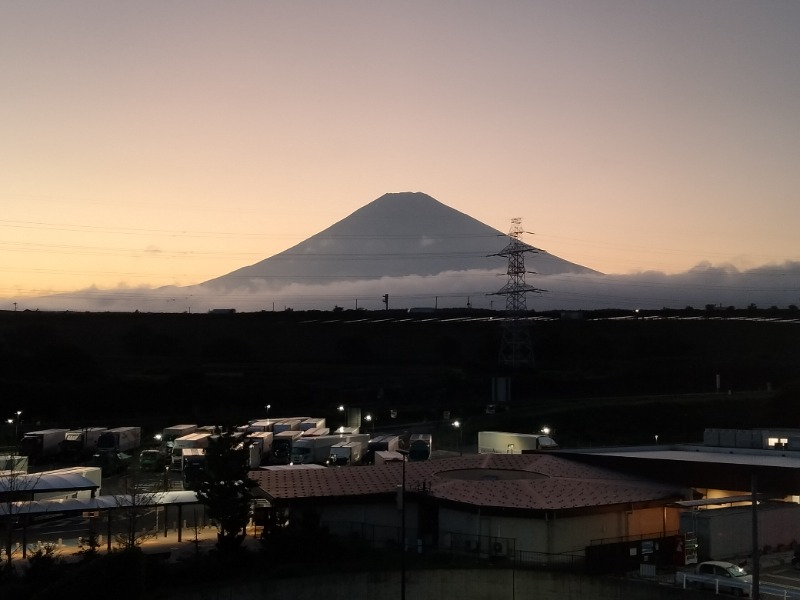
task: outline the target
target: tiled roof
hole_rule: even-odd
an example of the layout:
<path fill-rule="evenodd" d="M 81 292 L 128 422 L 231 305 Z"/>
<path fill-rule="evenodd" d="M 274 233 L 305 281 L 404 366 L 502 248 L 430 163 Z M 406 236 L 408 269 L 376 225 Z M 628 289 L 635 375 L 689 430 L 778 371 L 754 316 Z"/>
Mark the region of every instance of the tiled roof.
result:
<path fill-rule="evenodd" d="M 482 454 L 437 460 L 406 463 L 406 490 L 412 493 L 424 489 L 429 496 L 446 501 L 485 507 L 539 510 L 552 510 L 591 507 L 681 498 L 680 489 L 544 453 L 538 454 Z M 393 462 L 374 466 L 356 466 L 315 470 L 258 471 L 250 473 L 265 493 L 275 501 L 314 498 L 338 498 L 390 494 L 399 490 L 402 478 L 402 462 Z"/>

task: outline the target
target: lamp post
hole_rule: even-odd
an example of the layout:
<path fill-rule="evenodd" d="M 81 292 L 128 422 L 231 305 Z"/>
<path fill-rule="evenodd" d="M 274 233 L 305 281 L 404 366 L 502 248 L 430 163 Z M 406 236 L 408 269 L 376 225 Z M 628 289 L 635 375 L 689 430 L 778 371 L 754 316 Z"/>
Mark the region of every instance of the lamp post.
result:
<path fill-rule="evenodd" d="M 265 407 L 266 415 L 267 425 L 269 425 L 269 411 L 271 407 L 271 404 L 266 404 Z"/>
<path fill-rule="evenodd" d="M 7 424 L 14 424 L 15 427 L 14 432 L 14 445 L 17 449 L 19 444 L 19 439 L 18 432 L 20 417 L 23 411 L 19 410 L 14 413 L 14 417 L 7 419 Z"/>
<path fill-rule="evenodd" d="M 342 413 L 343 419 L 342 430 L 347 424 L 347 420 L 346 407 L 343 405 L 339 405 L 337 410 Z"/>
<path fill-rule="evenodd" d="M 408 451 L 404 450 L 397 450 L 402 456 L 402 473 L 401 496 L 401 538 L 400 542 L 401 560 L 400 564 L 401 568 L 401 600 L 405 600 L 406 594 L 406 542 L 406 504 L 405 500 L 406 482 L 406 466 Z"/>
<path fill-rule="evenodd" d="M 459 420 L 455 420 L 452 424 L 454 428 L 458 430 L 459 438 L 458 447 L 459 445 L 459 455 L 463 457 L 463 447 L 462 443 L 463 435 L 462 424 Z"/>
<path fill-rule="evenodd" d="M 365 421 L 366 421 L 371 424 L 372 432 L 374 435 L 375 427 L 375 423 L 377 420 L 377 418 L 370 414 L 365 415 Z"/>

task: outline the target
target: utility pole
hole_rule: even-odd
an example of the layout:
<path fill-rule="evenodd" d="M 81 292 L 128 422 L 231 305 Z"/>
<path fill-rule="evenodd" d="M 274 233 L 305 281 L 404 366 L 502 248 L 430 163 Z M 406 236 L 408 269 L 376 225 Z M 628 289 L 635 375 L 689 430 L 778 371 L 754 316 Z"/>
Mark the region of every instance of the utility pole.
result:
<path fill-rule="evenodd" d="M 387 310 L 388 312 L 389 297 L 388 293 L 383 295 L 382 301 L 385 305 L 385 310 Z"/>

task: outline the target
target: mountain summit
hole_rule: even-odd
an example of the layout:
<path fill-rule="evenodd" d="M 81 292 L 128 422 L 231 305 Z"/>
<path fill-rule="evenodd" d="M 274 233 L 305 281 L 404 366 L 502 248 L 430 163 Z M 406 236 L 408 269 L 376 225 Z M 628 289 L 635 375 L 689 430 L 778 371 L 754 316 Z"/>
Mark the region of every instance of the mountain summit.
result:
<path fill-rule="evenodd" d="M 278 289 L 293 283 L 310 284 L 323 284 L 332 280 L 345 281 L 410 276 L 431 276 L 446 272 L 505 269 L 506 259 L 494 255 L 506 245 L 505 234 L 422 193 L 405 192 L 385 194 L 319 233 L 277 255 L 203 283 L 202 287 L 219 292 Z M 567 261 L 540 250 L 531 261 L 531 269 L 541 274 L 574 273 L 595 273 L 590 269 Z"/>

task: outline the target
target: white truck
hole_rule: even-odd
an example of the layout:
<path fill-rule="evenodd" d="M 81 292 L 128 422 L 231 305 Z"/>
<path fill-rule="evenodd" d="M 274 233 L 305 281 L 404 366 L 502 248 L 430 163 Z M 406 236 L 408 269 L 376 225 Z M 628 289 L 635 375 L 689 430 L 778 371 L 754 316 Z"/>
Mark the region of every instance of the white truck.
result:
<path fill-rule="evenodd" d="M 86 427 L 86 428 L 71 430 L 66 432 L 60 446 L 60 452 L 62 456 L 72 459 L 78 459 L 88 457 L 94 454 L 96 449 L 98 440 L 101 434 L 108 430 L 104 427 Z"/>
<path fill-rule="evenodd" d="M 173 426 L 167 427 L 162 430 L 161 439 L 162 444 L 167 448 L 171 448 L 175 439 L 196 432 L 197 428 L 197 424 L 179 424 Z"/>
<path fill-rule="evenodd" d="M 60 451 L 60 445 L 69 429 L 62 429 L 53 428 L 43 430 L 26 432 L 20 441 L 20 454 L 28 457 L 30 464 L 35 464 L 43 462 L 49 458 L 55 457 Z"/>
<path fill-rule="evenodd" d="M 170 468 L 174 470 L 183 470 L 183 455 L 182 450 L 190 448 L 207 448 L 212 434 L 208 432 L 195 432 L 176 438 L 172 447 Z"/>
<path fill-rule="evenodd" d="M 318 428 L 301 429 L 303 437 L 312 437 L 325 436 L 330 435 L 330 429 L 326 427 L 316 427 Z"/>
<path fill-rule="evenodd" d="M 328 463 L 333 466 L 340 466 L 360 464 L 367 447 L 370 437 L 368 434 L 349 434 L 347 435 L 338 435 L 340 441 L 331 448 L 331 455 Z"/>
<path fill-rule="evenodd" d="M 245 442 L 248 448 L 249 456 L 249 464 L 250 468 L 254 469 L 258 468 L 261 464 L 267 460 L 272 448 L 273 433 L 268 431 L 257 431 L 246 435 Z"/>
<path fill-rule="evenodd" d="M 479 431 L 478 436 L 478 452 L 484 454 L 490 453 L 513 454 L 518 454 L 558 448 L 557 444 L 553 438 L 545 434 L 534 434 L 488 431 Z"/>
<path fill-rule="evenodd" d="M 380 435 L 369 440 L 366 453 L 364 457 L 364 462 L 368 464 L 374 463 L 374 456 L 376 451 L 397 451 L 399 447 L 400 439 L 399 435 Z"/>
<path fill-rule="evenodd" d="M 268 418 L 263 420 L 256 420 L 251 422 L 244 428 L 244 432 L 247 434 L 255 432 L 271 432 L 274 424 L 277 422 L 275 419 L 269 420 Z"/>
<path fill-rule="evenodd" d="M 306 418 L 287 418 L 274 422 L 272 427 L 272 431 L 276 434 L 285 431 L 300 431 L 300 425 Z"/>
<path fill-rule="evenodd" d="M 324 435 L 322 436 L 303 436 L 293 442 L 290 455 L 290 460 L 291 464 L 328 464 L 331 454 L 331 447 L 340 441 L 340 437 L 336 435 Z"/>
<path fill-rule="evenodd" d="M 313 429 L 324 428 L 326 427 L 326 418 L 310 418 L 303 420 L 300 424 L 300 430 L 304 431 Z"/>
<path fill-rule="evenodd" d="M 138 448 L 141 444 L 141 427 L 128 426 L 109 429 L 99 435 L 96 446 L 96 450 L 107 451 L 114 450 L 118 452 L 129 452 Z"/>
<path fill-rule="evenodd" d="M 302 437 L 302 432 L 298 430 L 285 430 L 273 434 L 273 442 L 272 453 L 274 461 L 280 464 L 288 464 L 291 460 L 291 454 L 294 443 Z"/>
<path fill-rule="evenodd" d="M 354 465 L 360 463 L 364 446 L 359 442 L 339 442 L 331 447 L 330 453 L 329 464 L 336 466 Z"/>

